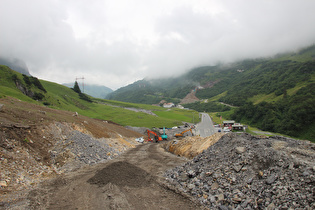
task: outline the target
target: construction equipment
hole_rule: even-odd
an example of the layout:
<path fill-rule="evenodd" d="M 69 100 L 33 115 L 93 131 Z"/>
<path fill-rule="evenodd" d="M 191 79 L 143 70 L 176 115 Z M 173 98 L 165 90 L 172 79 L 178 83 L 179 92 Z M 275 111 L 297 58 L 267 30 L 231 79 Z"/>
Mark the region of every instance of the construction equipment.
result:
<path fill-rule="evenodd" d="M 152 131 L 148 130 L 147 131 L 148 137 L 147 141 L 158 142 L 158 141 L 162 141 L 162 138 L 156 133 Z M 153 134 L 154 136 L 154 138 L 151 138 L 150 134 Z"/>
<path fill-rule="evenodd" d="M 168 137 L 165 132 L 165 127 L 163 127 L 163 135 L 162 133 L 161 137 L 163 140 L 167 140 L 167 136 Z"/>
<path fill-rule="evenodd" d="M 191 128 L 186 130 L 185 130 L 180 133 L 176 134 L 175 133 L 175 137 L 179 138 L 177 137 L 182 137 L 185 135 L 183 134 L 189 131 L 190 131 L 193 137 L 193 133 Z"/>

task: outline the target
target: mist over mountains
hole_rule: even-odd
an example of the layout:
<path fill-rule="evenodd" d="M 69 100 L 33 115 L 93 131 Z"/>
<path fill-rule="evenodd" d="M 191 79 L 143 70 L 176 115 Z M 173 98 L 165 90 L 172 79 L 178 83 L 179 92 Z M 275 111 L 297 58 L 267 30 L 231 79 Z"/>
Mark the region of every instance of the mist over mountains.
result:
<path fill-rule="evenodd" d="M 97 98 L 105 99 L 109 93 L 113 92 L 113 90 L 105 86 L 101 85 L 84 84 L 84 87 L 82 83 L 78 82 L 78 84 L 80 88 L 80 90 L 84 93 Z M 72 88 L 74 87 L 74 82 L 72 83 L 66 83 L 61 85 L 63 85 L 67 87 Z"/>
<path fill-rule="evenodd" d="M 195 90 L 195 95 L 200 99 L 208 99 L 217 95 L 225 93 L 220 98 L 220 102 L 222 102 L 237 106 L 245 105 L 249 98 L 259 94 L 270 94 L 274 93 L 277 96 L 281 95 L 287 90 L 295 87 L 298 83 L 308 81 L 311 77 L 314 71 L 315 49 L 315 44 L 295 52 L 282 53 L 274 57 L 251 59 L 246 59 L 231 63 L 224 63 L 212 66 L 203 66 L 197 67 L 178 77 L 142 79 L 124 87 L 122 87 L 109 94 L 107 97 L 109 99 L 135 103 L 155 104 L 163 100 L 170 102 L 177 103 L 193 90 Z"/>
<path fill-rule="evenodd" d="M 0 57 L 0 65 L 5 65 L 18 72 L 24 74 L 28 76 L 32 76 L 31 75 L 29 72 L 28 68 L 26 64 L 23 60 L 16 58 L 10 58 Z"/>
<path fill-rule="evenodd" d="M 7 66 L 13 70 L 25 75 L 29 76 L 33 76 L 30 73 L 28 68 L 26 64 L 23 60 L 16 58 L 10 58 L 0 57 L 0 65 L 4 65 Z M 104 99 L 109 93 L 113 92 L 113 90 L 107 87 L 102 85 L 98 85 L 84 84 L 84 88 L 82 84 L 78 83 L 81 90 L 83 92 L 91 96 Z M 74 86 L 74 83 L 65 83 L 64 86 L 71 88 Z"/>

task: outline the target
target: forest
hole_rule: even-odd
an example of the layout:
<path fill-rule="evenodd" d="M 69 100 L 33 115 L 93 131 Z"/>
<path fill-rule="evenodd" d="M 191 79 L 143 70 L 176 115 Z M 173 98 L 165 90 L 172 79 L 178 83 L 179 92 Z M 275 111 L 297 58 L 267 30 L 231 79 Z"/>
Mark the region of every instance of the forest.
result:
<path fill-rule="evenodd" d="M 297 93 L 291 96 L 286 95 L 280 100 L 275 103 L 271 103 L 263 102 L 253 106 L 253 103 L 249 102 L 237 109 L 235 111 L 231 116 L 231 118 L 237 121 L 246 123 L 259 128 L 263 130 L 268 131 L 280 133 L 290 135 L 288 136 L 307 138 L 311 140 L 315 140 L 315 135 L 314 131 L 315 125 L 314 121 L 315 117 L 315 83 L 311 83 L 305 87 L 301 88 Z"/>

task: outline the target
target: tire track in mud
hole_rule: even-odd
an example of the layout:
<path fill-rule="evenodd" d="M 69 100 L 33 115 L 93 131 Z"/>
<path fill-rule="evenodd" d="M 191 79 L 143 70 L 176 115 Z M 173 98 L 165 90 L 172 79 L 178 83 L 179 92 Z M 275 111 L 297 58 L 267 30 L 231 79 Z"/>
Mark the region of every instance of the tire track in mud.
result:
<path fill-rule="evenodd" d="M 164 179 L 163 174 L 168 169 L 184 163 L 187 160 L 171 154 L 162 149 L 159 144 L 147 143 L 136 147 L 123 154 L 119 157 L 108 162 L 85 168 L 50 181 L 45 183 L 29 194 L 29 208 L 33 209 L 203 209 L 197 204 L 184 195 L 179 194 L 162 184 Z"/>

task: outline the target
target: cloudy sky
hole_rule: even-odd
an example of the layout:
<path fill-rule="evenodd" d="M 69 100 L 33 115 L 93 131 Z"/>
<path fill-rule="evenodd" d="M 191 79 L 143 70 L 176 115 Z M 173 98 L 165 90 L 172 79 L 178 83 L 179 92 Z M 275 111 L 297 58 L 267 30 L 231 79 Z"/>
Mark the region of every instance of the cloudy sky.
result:
<path fill-rule="evenodd" d="M 219 62 L 231 62 L 239 59 L 269 56 L 282 52 L 308 46 L 315 43 L 315 0 L 310 0 L 0 0 L 0 56 L 18 58 L 24 60 L 33 76 L 58 83 L 74 82 L 76 77 L 85 77 L 85 83 L 104 85 L 113 89 L 121 87 L 143 78 L 148 77 L 174 76 L 201 65 L 213 65 Z"/>

